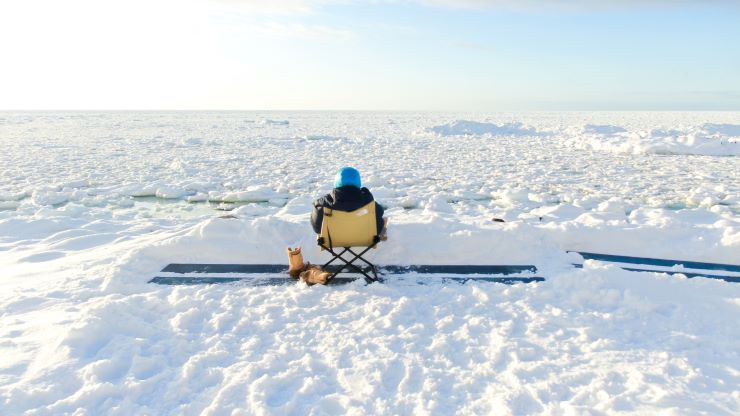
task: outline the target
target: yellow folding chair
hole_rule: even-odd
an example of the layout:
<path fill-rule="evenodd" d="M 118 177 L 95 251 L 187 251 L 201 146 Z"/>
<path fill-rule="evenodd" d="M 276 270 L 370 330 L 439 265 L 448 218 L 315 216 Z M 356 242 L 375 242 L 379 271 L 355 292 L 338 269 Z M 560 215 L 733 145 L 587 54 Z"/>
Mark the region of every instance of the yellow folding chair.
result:
<path fill-rule="evenodd" d="M 362 274 L 368 282 L 377 281 L 377 268 L 362 256 L 370 250 L 376 247 L 380 240 L 376 219 L 375 202 L 373 201 L 362 207 L 350 212 L 335 210 L 324 207 L 321 233 L 318 237 L 317 241 L 322 250 L 328 250 L 333 257 L 321 267 L 325 270 L 336 261 L 344 262 L 329 278 L 330 280 L 343 271 L 354 272 Z M 358 253 L 352 250 L 353 247 L 364 247 L 364 250 Z M 360 267 L 354 263 L 359 261 L 363 262 L 367 267 Z M 353 257 L 348 260 L 342 256 L 348 253 Z M 338 254 L 334 249 L 336 248 L 343 248 Z"/>

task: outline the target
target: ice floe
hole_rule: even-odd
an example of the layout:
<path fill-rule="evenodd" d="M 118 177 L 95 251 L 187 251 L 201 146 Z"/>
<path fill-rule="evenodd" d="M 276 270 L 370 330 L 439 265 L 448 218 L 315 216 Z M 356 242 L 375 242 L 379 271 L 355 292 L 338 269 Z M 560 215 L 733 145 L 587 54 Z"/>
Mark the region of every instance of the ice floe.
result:
<path fill-rule="evenodd" d="M 666 129 L 654 129 L 647 132 L 631 132 L 621 127 L 615 126 L 595 126 L 587 125 L 584 129 L 584 134 L 568 138 L 568 143 L 578 148 L 632 154 L 698 155 L 719 156 L 740 156 L 740 125 L 707 123 L 686 130 Z"/>
<path fill-rule="evenodd" d="M 503 136 L 538 136 L 544 134 L 531 127 L 526 126 L 519 122 L 496 124 L 498 123 L 481 122 L 466 120 L 455 120 L 455 121 L 429 128 L 429 131 L 441 136 L 478 135 Z"/>

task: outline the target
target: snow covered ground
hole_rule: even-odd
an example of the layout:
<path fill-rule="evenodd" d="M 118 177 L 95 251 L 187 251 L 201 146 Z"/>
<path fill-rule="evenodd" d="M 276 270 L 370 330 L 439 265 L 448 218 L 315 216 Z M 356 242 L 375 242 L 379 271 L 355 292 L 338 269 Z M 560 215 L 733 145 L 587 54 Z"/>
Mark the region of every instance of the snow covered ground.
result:
<path fill-rule="evenodd" d="M 489 114 L 342 113 L 8 113 L 0 113 L 0 390 L 0 414 L 612 414 L 739 414 L 740 406 L 740 285 L 718 281 L 629 272 L 594 262 L 573 270 L 571 250 L 740 264 L 740 113 L 533 113 Z M 484 283 L 461 285 L 415 285 L 402 282 L 336 287 L 248 287 L 243 284 L 169 288 L 145 283 L 170 262 L 285 262 L 285 246 L 303 245 L 308 260 L 320 261 L 307 221 L 312 199 L 329 190 L 334 170 L 343 165 L 356 165 L 378 200 L 389 208 L 390 239 L 371 255 L 380 264 L 536 264 L 547 282 L 512 286 Z"/>

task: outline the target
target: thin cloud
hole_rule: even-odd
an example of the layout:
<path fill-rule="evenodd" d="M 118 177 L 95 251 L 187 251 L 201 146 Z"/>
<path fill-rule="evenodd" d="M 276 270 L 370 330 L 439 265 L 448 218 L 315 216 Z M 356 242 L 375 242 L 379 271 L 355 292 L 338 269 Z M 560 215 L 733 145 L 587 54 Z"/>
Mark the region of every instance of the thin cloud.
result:
<path fill-rule="evenodd" d="M 354 33 L 344 28 L 313 23 L 313 18 L 320 13 L 321 8 L 331 3 L 339 3 L 343 1 L 331 0 L 216 0 L 215 4 L 221 19 L 234 31 L 254 34 L 272 38 L 300 38 L 322 40 L 345 41 L 354 37 Z"/>
<path fill-rule="evenodd" d="M 228 9 L 246 14 L 255 15 L 303 15 L 315 13 L 317 9 L 329 4 L 344 3 L 344 1 L 338 0 L 216 0 L 219 4 Z"/>
<path fill-rule="evenodd" d="M 626 9 L 653 7 L 669 7 L 673 8 L 683 6 L 722 6 L 738 8 L 739 2 L 735 0 L 413 0 L 417 3 L 429 6 L 468 9 L 501 9 L 528 10 L 567 10 L 571 11 L 590 10 Z"/>
<path fill-rule="evenodd" d="M 328 5 L 345 4 L 375 4 L 414 3 L 424 6 L 460 9 L 503 9 L 527 11 L 547 10 L 578 11 L 648 8 L 671 8 L 691 6 L 704 7 L 711 6 L 730 7 L 740 9 L 740 2 L 736 0 L 216 0 L 221 4 L 248 14 L 292 15 L 301 14 L 311 14 Z"/>
<path fill-rule="evenodd" d="M 341 41 L 350 39 L 354 36 L 352 32 L 347 30 L 327 26 L 315 25 L 307 25 L 299 23 L 286 23 L 275 21 L 271 21 L 252 25 L 248 29 L 259 34 L 272 37 L 292 37 L 307 38 L 325 40 L 337 40 Z"/>

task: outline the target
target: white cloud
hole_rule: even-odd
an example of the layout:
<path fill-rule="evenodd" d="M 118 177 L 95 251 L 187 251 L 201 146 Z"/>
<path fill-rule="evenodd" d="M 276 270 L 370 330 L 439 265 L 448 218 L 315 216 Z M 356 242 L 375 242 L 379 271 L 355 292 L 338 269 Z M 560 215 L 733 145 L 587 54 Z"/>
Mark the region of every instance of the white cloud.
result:
<path fill-rule="evenodd" d="M 500 8 L 523 10 L 543 9 L 548 10 L 588 10 L 656 7 L 699 6 L 738 6 L 740 2 L 736 0 L 413 0 L 414 2 L 431 6 L 440 6 L 454 8 L 485 9 Z"/>

